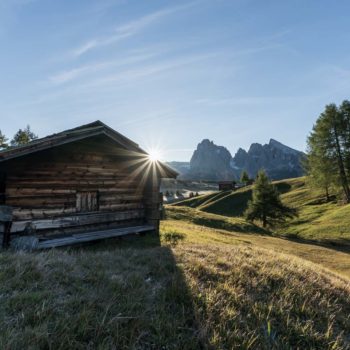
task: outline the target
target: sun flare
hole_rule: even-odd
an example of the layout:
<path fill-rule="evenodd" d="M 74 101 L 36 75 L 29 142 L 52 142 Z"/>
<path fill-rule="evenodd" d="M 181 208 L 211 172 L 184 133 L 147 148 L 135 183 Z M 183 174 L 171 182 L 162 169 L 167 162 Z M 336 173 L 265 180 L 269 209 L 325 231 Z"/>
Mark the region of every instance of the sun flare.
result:
<path fill-rule="evenodd" d="M 149 149 L 148 157 L 151 162 L 156 162 L 161 160 L 162 154 L 160 150 L 156 149 L 151 149 L 150 151 Z"/>

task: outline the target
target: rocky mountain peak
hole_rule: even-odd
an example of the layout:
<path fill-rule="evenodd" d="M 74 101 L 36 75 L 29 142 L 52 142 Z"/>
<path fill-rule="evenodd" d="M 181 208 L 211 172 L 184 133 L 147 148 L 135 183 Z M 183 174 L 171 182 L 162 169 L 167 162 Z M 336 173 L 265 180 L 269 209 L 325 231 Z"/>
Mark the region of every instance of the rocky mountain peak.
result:
<path fill-rule="evenodd" d="M 252 143 L 248 151 L 241 148 L 240 147 L 233 158 L 228 149 L 223 146 L 219 146 L 209 139 L 204 139 L 198 145 L 194 153 L 188 166 L 181 165 L 182 178 L 201 180 L 226 180 L 239 179 L 241 172 L 245 169 L 251 177 L 255 177 L 257 173 L 260 169 L 265 169 L 269 176 L 273 179 L 280 179 L 296 177 L 303 175 L 303 170 L 301 164 L 301 160 L 305 155 L 301 152 L 293 149 L 285 145 L 274 139 L 270 139 L 269 144 Z"/>
<path fill-rule="evenodd" d="M 196 150 L 195 150 L 190 162 L 190 172 L 192 177 L 200 179 L 211 179 L 220 180 L 231 179 L 234 175 L 230 164 L 232 157 L 229 151 L 225 147 L 214 144 L 214 142 L 207 139 L 205 139 L 199 143 Z"/>
<path fill-rule="evenodd" d="M 301 165 L 301 160 L 305 155 L 301 152 L 293 149 L 274 139 L 270 139 L 269 143 L 262 145 L 258 143 L 253 143 L 250 147 L 245 156 L 243 152 L 237 153 L 233 159 L 233 162 L 237 171 L 241 171 L 246 170 L 251 177 L 255 177 L 257 173 L 260 169 L 264 169 L 272 179 L 281 179 L 301 176 L 304 173 Z"/>
<path fill-rule="evenodd" d="M 274 148 L 282 151 L 282 152 L 295 154 L 298 153 L 303 153 L 299 151 L 298 151 L 287 146 L 274 139 L 271 138 L 268 145 L 272 148 Z"/>
<path fill-rule="evenodd" d="M 248 154 L 257 153 L 258 153 L 262 152 L 263 148 L 264 147 L 260 144 L 258 143 L 255 143 L 251 144 L 251 145 L 249 149 Z"/>

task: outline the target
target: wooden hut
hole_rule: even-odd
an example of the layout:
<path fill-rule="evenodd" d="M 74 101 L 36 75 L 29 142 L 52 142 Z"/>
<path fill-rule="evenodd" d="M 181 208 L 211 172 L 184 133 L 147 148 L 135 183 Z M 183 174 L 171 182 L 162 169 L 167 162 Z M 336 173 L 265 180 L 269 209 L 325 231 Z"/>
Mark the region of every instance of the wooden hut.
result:
<path fill-rule="evenodd" d="M 235 190 L 236 182 L 234 181 L 221 181 L 217 183 L 219 184 L 218 185 L 219 191 L 222 191 Z"/>
<path fill-rule="evenodd" d="M 20 237 L 32 237 L 37 248 L 58 246 L 152 230 L 158 233 L 161 214 L 162 197 L 159 191 L 161 178 L 176 178 L 177 173 L 163 163 L 150 160 L 147 153 L 132 141 L 99 121 L 95 122 L 33 141 L 26 145 L 12 148 L 0 152 L 0 211 L 11 212 L 12 224 L 0 224 L 0 236 L 3 232 L 3 242 L 6 246 L 10 240 Z"/>

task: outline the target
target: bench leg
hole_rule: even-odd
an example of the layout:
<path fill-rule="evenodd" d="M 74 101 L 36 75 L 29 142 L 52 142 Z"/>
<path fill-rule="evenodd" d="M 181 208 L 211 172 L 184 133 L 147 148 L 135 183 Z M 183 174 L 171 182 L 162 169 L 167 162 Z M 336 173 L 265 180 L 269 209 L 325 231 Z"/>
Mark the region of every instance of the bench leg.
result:
<path fill-rule="evenodd" d="M 11 229 L 12 223 L 10 222 L 5 222 L 4 225 L 4 230 L 2 246 L 4 248 L 8 248 L 10 243 L 10 239 Z"/>

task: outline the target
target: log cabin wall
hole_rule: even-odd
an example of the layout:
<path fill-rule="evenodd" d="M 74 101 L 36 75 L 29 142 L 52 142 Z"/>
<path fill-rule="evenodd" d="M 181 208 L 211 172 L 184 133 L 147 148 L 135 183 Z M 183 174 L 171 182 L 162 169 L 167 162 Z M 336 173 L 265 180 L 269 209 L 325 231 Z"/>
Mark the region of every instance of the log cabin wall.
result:
<path fill-rule="evenodd" d="M 6 186 L 2 185 L 5 191 L 5 204 L 14 208 L 13 215 L 12 235 L 21 234 L 34 234 L 42 238 L 77 232 L 143 224 L 147 222 L 153 224 L 158 227 L 159 216 L 155 212 L 156 206 L 159 213 L 159 178 L 151 184 L 147 178 L 145 182 L 145 171 L 138 170 L 146 160 L 143 155 L 136 155 L 116 147 L 115 143 L 100 136 L 88 140 L 76 142 L 12 160 L 1 165 L 0 173 L 6 173 Z"/>
<path fill-rule="evenodd" d="M 160 192 L 160 184 L 161 178 L 154 172 L 152 172 L 145 187 L 144 192 L 145 213 L 146 217 L 148 223 L 154 226 L 157 234 L 159 234 L 159 225 L 162 213 L 163 196 Z"/>

